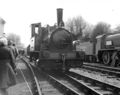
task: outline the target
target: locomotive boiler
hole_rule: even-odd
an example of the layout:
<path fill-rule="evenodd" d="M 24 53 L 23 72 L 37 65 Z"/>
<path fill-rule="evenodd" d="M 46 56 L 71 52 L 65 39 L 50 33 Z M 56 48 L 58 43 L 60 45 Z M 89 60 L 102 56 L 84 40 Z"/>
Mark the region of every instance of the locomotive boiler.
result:
<path fill-rule="evenodd" d="M 81 67 L 83 63 L 81 55 L 81 52 L 75 50 L 75 49 L 73 45 L 73 39 L 72 35 L 68 30 L 64 28 L 64 23 L 62 19 L 62 15 L 63 9 L 59 8 L 58 10 L 57 8 L 57 26 L 51 26 L 43 27 L 42 28 L 41 23 L 32 24 L 32 35 L 30 47 L 30 59 L 33 60 L 33 59 L 37 60 L 37 59 L 39 60 L 37 66 L 41 67 L 41 68 L 49 70 L 57 69 L 65 71 L 69 70 L 70 68 Z M 39 29 L 37 29 L 38 31 L 36 33 L 35 28 L 37 27 Z"/>

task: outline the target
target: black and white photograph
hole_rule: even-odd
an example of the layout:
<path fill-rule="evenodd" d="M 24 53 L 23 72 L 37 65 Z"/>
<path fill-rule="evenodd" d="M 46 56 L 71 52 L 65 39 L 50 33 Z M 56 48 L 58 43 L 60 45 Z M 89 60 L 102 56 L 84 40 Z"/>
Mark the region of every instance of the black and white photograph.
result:
<path fill-rule="evenodd" d="M 120 0 L 0 0 L 0 95 L 120 95 Z"/>

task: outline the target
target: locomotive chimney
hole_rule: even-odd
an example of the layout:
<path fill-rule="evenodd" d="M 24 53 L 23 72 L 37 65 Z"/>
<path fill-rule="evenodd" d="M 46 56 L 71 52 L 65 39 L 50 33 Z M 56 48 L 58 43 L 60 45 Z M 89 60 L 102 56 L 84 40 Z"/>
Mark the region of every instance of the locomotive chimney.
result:
<path fill-rule="evenodd" d="M 64 26 L 63 17 L 63 9 L 62 8 L 58 8 L 57 11 L 57 23 L 58 27 L 63 27 Z"/>

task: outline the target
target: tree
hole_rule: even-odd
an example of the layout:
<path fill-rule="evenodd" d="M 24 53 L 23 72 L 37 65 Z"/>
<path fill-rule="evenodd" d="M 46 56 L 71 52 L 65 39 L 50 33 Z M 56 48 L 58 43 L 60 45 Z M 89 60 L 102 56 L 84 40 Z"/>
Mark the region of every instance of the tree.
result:
<path fill-rule="evenodd" d="M 115 33 L 120 33 L 120 25 L 119 25 L 112 31 Z"/>
<path fill-rule="evenodd" d="M 90 24 L 87 24 L 87 25 L 83 32 L 82 41 L 90 41 L 91 36 L 94 28 L 94 26 Z"/>
<path fill-rule="evenodd" d="M 83 16 L 79 16 L 71 19 L 68 19 L 67 23 L 66 21 L 66 27 L 69 31 L 73 33 L 76 38 L 77 39 L 81 38 L 83 34 L 83 32 L 87 25 L 86 22 L 82 17 Z"/>
<path fill-rule="evenodd" d="M 21 43 L 20 36 L 13 33 L 9 33 L 7 37 L 9 39 L 7 40 L 12 40 L 16 45 L 19 49 L 19 47 L 22 48 L 25 46 Z"/>
<path fill-rule="evenodd" d="M 68 21 L 67 21 L 65 26 L 70 32 L 74 33 L 74 26 L 73 19 L 68 19 Z"/>
<path fill-rule="evenodd" d="M 96 36 L 109 33 L 110 31 L 110 25 L 104 22 L 100 22 L 94 27 L 93 32 L 91 36 L 91 41 L 95 41 L 96 37 Z"/>

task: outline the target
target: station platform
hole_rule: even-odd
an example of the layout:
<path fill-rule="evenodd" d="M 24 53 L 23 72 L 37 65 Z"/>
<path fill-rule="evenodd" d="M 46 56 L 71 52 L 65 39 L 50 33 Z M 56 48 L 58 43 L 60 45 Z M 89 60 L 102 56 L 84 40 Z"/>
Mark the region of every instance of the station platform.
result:
<path fill-rule="evenodd" d="M 32 91 L 30 90 L 31 88 L 30 89 L 31 83 L 32 78 L 29 70 L 25 64 L 26 63 L 24 63 L 20 60 L 18 61 L 17 62 L 17 76 L 16 74 L 17 84 L 13 86 L 12 86 L 7 89 L 8 93 L 8 95 L 32 95 Z"/>

